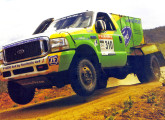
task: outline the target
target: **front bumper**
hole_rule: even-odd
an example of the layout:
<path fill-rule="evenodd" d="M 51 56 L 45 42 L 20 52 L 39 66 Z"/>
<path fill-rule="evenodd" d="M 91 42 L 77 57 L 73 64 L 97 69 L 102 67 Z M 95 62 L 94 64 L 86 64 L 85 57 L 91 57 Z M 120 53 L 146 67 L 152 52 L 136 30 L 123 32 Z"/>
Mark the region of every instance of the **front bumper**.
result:
<path fill-rule="evenodd" d="M 50 54 L 44 57 L 33 60 L 31 60 L 14 64 L 8 65 L 7 66 L 3 65 L 0 66 L 0 80 L 3 81 L 8 81 L 22 79 L 29 78 L 46 75 L 51 73 L 63 71 L 68 69 L 73 57 L 75 52 L 72 50 L 68 51 L 67 51 L 55 53 Z"/>

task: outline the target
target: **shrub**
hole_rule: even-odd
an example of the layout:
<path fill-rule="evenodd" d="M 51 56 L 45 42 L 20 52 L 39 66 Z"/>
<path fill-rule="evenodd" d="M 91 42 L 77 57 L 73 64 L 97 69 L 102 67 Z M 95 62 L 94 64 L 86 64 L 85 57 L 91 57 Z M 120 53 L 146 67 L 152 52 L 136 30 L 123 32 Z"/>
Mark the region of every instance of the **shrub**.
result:
<path fill-rule="evenodd" d="M 126 113 L 127 112 L 131 109 L 133 105 L 133 100 L 132 102 L 131 96 L 129 96 L 129 100 L 125 101 L 124 102 L 124 110 L 123 108 L 122 113 Z"/>
<path fill-rule="evenodd" d="M 112 116 L 106 118 L 105 120 L 114 120 L 114 116 L 110 115 Z"/>
<path fill-rule="evenodd" d="M 147 99 L 147 103 L 154 103 L 155 102 L 155 98 L 157 97 L 153 96 L 148 96 Z"/>

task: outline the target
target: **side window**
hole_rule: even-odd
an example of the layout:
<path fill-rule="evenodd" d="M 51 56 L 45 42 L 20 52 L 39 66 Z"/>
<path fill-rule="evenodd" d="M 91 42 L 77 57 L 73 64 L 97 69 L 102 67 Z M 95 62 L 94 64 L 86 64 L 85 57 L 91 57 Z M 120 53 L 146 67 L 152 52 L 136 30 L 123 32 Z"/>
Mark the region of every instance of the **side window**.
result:
<path fill-rule="evenodd" d="M 106 30 L 116 30 L 116 29 L 113 23 L 109 17 L 107 13 L 101 13 L 101 12 L 97 14 L 97 16 L 96 20 L 103 20 L 106 24 Z"/>

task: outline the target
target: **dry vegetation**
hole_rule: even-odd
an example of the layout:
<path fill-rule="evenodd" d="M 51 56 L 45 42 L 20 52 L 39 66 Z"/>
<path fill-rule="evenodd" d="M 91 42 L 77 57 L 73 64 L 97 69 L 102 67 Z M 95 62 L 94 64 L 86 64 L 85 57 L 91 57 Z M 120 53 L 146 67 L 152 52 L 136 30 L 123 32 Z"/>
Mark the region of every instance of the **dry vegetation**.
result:
<path fill-rule="evenodd" d="M 94 112 L 87 116 L 87 115 L 82 116 L 79 120 L 91 120 L 93 119 L 98 120 L 102 117 L 100 116 L 104 116 L 105 117 L 101 119 L 110 120 L 161 120 L 165 119 L 165 87 L 164 87 L 160 86 L 162 87 L 157 87 L 156 89 L 146 92 L 143 94 L 139 96 L 129 96 L 128 99 L 123 102 L 118 103 L 114 105 L 109 105 L 109 108 L 98 110 L 94 111 Z"/>
<path fill-rule="evenodd" d="M 143 95 L 139 97 L 133 96 L 129 98 L 129 99 L 118 105 L 114 108 L 112 108 L 109 110 L 104 110 L 105 114 L 105 119 L 108 120 L 115 120 L 113 119 L 120 120 L 127 120 L 131 119 L 136 120 L 150 119 L 155 120 L 161 120 L 165 119 L 165 87 L 159 87 L 155 89 L 143 94 Z"/>

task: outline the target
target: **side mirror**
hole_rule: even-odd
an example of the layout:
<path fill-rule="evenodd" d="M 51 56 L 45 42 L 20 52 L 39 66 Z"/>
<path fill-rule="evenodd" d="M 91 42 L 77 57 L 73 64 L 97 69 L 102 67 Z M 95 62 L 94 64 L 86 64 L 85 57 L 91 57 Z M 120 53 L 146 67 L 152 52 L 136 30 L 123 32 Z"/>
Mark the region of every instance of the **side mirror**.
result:
<path fill-rule="evenodd" d="M 102 20 L 97 20 L 95 25 L 96 31 L 97 33 L 101 33 L 101 32 L 106 30 L 106 25 L 104 21 Z"/>

